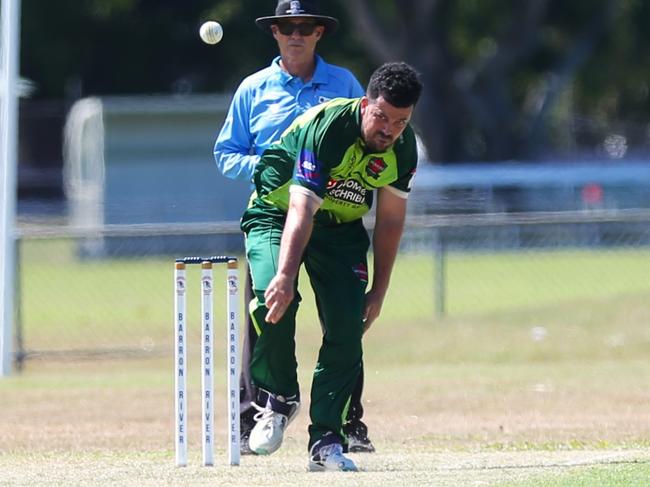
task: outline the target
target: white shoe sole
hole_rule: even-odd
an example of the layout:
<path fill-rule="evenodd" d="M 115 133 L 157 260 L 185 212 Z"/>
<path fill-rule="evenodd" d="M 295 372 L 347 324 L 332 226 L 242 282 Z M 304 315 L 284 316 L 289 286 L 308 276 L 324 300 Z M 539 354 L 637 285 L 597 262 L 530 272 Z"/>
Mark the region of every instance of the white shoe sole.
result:
<path fill-rule="evenodd" d="M 308 467 L 308 472 L 359 472 L 357 467 L 345 469 L 338 468 L 338 466 L 334 467 L 330 467 L 313 462 L 310 461 Z"/>
<path fill-rule="evenodd" d="M 294 412 L 291 416 L 287 418 L 287 423 L 278 442 L 271 445 L 266 444 L 255 447 L 255 446 L 251 444 L 252 434 L 252 430 L 249 438 L 249 447 L 251 451 L 258 455 L 269 455 L 275 452 L 281 447 L 283 440 L 284 433 L 293 420 L 297 415 L 300 409 L 300 403 Z"/>
<path fill-rule="evenodd" d="M 270 445 L 268 444 L 261 445 L 256 447 L 251 443 L 249 437 L 249 447 L 255 454 L 260 455 L 269 455 L 275 452 L 281 447 L 283 439 L 284 431 L 278 442 Z M 286 431 L 286 426 L 285 429 Z"/>

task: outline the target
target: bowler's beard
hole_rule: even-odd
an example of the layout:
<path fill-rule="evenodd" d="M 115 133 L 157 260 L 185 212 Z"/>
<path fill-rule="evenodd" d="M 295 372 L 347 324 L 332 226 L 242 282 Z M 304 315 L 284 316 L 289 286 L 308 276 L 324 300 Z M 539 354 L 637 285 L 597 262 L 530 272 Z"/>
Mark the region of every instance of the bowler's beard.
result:
<path fill-rule="evenodd" d="M 365 142 L 367 149 L 371 152 L 383 152 L 387 150 L 395 141 L 390 137 L 381 136 L 379 132 L 376 132 L 372 138 L 366 138 Z"/>

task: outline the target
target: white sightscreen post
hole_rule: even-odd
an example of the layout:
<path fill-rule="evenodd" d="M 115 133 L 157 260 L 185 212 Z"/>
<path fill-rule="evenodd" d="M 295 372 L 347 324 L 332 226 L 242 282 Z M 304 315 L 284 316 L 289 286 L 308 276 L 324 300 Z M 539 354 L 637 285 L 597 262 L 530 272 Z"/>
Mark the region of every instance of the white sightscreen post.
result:
<path fill-rule="evenodd" d="M 13 344 L 15 279 L 15 250 L 16 190 L 18 118 L 18 95 L 17 86 L 19 67 L 20 0 L 2 0 L 1 18 L 2 54 L 0 89 L 0 152 L 1 175 L 0 186 L 0 277 L 1 281 L 0 300 L 0 376 L 5 376 L 11 373 L 13 362 Z"/>

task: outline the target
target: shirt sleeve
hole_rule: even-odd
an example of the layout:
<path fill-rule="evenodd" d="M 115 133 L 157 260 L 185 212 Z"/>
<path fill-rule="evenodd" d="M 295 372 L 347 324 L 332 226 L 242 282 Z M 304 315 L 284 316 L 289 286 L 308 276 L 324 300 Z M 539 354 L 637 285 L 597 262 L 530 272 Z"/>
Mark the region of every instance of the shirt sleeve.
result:
<path fill-rule="evenodd" d="M 363 96 L 365 93 L 365 91 L 359 82 L 356 78 L 357 77 L 352 76 L 352 78 L 350 88 L 350 94 L 347 96 L 350 98 L 355 98 Z"/>
<path fill-rule="evenodd" d="M 252 153 L 253 141 L 249 123 L 251 102 L 251 92 L 240 85 L 233 98 L 223 126 L 216 140 L 214 148 L 214 156 L 216 164 L 223 175 L 231 179 L 251 181 L 255 167 L 261 157 Z"/>
<path fill-rule="evenodd" d="M 414 134 L 410 128 L 405 131 L 402 140 L 396 153 L 398 158 L 398 179 L 385 188 L 406 200 L 410 192 L 413 179 L 416 173 L 418 159 L 416 142 Z"/>
<path fill-rule="evenodd" d="M 322 126 L 324 123 L 320 117 L 316 117 L 307 124 L 301 129 L 297 147 L 292 184 L 292 186 L 296 185 L 312 192 L 320 199 L 324 198 L 327 184 L 331 168 L 318 154 L 322 153 L 321 146 L 327 132 L 327 128 Z"/>
<path fill-rule="evenodd" d="M 320 199 L 324 198 L 326 188 L 326 184 L 329 179 L 329 168 L 318 158 L 316 148 L 311 144 L 306 144 L 299 150 L 295 165 L 292 186 L 296 185 L 312 192 Z"/>

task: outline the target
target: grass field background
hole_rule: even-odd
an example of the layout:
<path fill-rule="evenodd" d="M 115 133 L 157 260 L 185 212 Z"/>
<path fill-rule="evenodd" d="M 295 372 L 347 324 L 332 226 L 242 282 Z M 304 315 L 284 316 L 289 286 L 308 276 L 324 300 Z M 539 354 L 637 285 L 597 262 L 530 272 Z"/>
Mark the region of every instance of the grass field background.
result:
<path fill-rule="evenodd" d="M 166 259 L 78 262 L 68 241 L 53 251 L 38 247 L 49 243 L 29 245 L 22 252 L 23 319 L 26 345 L 39 349 L 51 349 L 131 346 L 155 354 L 126 358 L 52 360 L 48 355 L 28 361 L 24 372 L 0 381 L 0 485 L 287 485 L 319 485 L 328 482 L 368 485 L 644 486 L 650 475 L 650 252 L 626 250 L 597 252 L 564 251 L 487 254 L 450 254 L 447 264 L 448 317 L 434 319 L 432 261 L 428 255 L 400 256 L 384 313 L 364 338 L 366 377 L 364 406 L 377 454 L 353 456 L 363 471 L 354 477 L 338 473 L 330 477 L 306 473 L 307 404 L 290 428 L 283 449 L 269 458 L 244 457 L 240 468 L 226 468 L 223 447 L 218 452 L 218 466 L 212 469 L 199 467 L 199 401 L 198 335 L 190 363 L 192 465 L 185 469 L 174 469 L 172 446 L 172 264 Z M 297 337 L 302 391 L 307 396 L 320 337 L 310 293 L 305 289 Z M 225 407 L 225 372 L 217 375 L 218 407 Z M 216 364 L 225 363 L 224 351 L 217 345 Z M 222 423 L 220 445 L 225 445 L 225 416 Z"/>
<path fill-rule="evenodd" d="M 170 319 L 173 312 L 173 264 L 171 258 L 134 258 L 78 261 L 72 241 L 28 241 L 21 249 L 21 318 L 25 348 L 29 350 L 106 349 L 116 347 L 166 351 L 172 331 Z M 650 251 L 645 249 L 593 250 L 540 251 L 485 253 L 449 253 L 445 262 L 445 312 L 452 319 L 466 317 L 487 318 L 515 312 L 536 313 L 537 309 L 590 306 L 592 301 L 629 296 L 650 295 Z M 382 316 L 386 321 L 418 321 L 433 323 L 437 321 L 434 305 L 434 258 L 428 254 L 405 254 L 399 256 Z M 314 302 L 306 275 L 302 275 L 300 280 L 303 299 L 300 323 L 311 327 L 314 322 Z M 191 268 L 188 277 L 190 311 L 199 309 L 198 293 L 199 271 Z M 217 269 L 215 275 L 216 313 L 223 309 L 225 286 L 218 279 L 225 279 L 224 271 Z"/>

